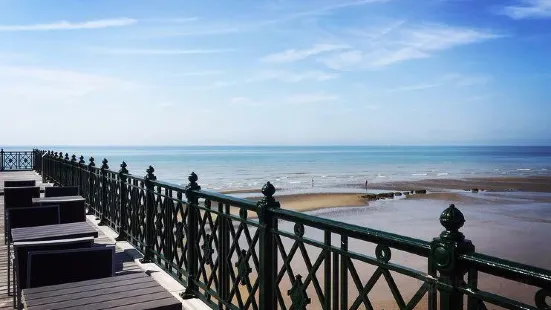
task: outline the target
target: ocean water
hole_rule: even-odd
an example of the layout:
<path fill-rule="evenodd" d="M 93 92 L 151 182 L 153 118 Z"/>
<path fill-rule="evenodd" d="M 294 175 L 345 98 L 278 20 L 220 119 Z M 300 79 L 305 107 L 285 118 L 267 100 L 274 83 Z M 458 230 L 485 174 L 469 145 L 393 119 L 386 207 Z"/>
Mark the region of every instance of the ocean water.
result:
<path fill-rule="evenodd" d="M 131 173 L 142 176 L 149 165 L 153 166 L 158 179 L 179 184 L 186 184 L 188 175 L 193 171 L 198 174 L 200 186 L 215 190 L 244 189 L 258 189 L 267 181 L 272 182 L 276 187 L 291 190 L 304 190 L 312 187 L 316 190 L 326 190 L 347 185 L 382 182 L 404 180 L 417 180 L 431 178 L 453 178 L 502 176 L 551 175 L 551 147 L 484 147 L 478 146 L 444 147 L 353 146 L 263 147 L 250 146 L 138 147 L 99 147 L 55 147 L 56 150 L 78 155 L 84 155 L 87 161 L 90 156 L 94 156 L 96 165 L 100 167 L 102 158 L 107 158 L 111 169 L 118 170 L 121 162 L 125 160 Z"/>

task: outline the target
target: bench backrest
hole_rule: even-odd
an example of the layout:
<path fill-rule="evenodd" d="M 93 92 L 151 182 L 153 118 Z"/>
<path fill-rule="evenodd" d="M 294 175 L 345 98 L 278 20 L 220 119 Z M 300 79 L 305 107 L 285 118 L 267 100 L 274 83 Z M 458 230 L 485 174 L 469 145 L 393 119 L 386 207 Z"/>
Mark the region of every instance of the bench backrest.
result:
<path fill-rule="evenodd" d="M 75 196 L 79 194 L 78 191 L 79 193 L 78 187 L 74 186 L 69 186 L 67 187 L 45 187 L 45 197 L 50 197 L 71 196 Z"/>
<path fill-rule="evenodd" d="M 28 253 L 27 278 L 27 284 L 29 288 L 95 279 L 114 276 L 114 264 L 115 246 L 105 246 L 103 247 L 97 247 L 63 250 L 32 251 Z"/>
<path fill-rule="evenodd" d="M 40 187 L 8 187 L 4 188 L 4 201 L 6 209 L 13 208 L 19 208 L 32 207 L 32 198 L 36 198 L 40 197 Z"/>
<path fill-rule="evenodd" d="M 15 208 L 7 210 L 8 214 L 7 224 L 10 232 L 12 228 L 30 227 L 48 225 L 60 224 L 60 220 L 59 205 L 49 205 L 45 206 L 22 208 Z"/>
<path fill-rule="evenodd" d="M 79 196 L 74 198 L 66 199 L 68 198 L 60 198 L 59 200 L 41 201 L 39 206 L 54 205 L 59 205 L 60 213 L 60 223 L 64 224 L 65 223 L 83 222 L 86 221 L 86 216 L 85 199 Z"/>
<path fill-rule="evenodd" d="M 27 187 L 31 186 L 32 187 L 36 186 L 36 180 L 5 180 L 4 183 L 4 188 L 9 187 Z"/>
<path fill-rule="evenodd" d="M 29 253 L 35 251 L 39 252 L 40 251 L 65 250 L 83 248 L 89 248 L 93 245 L 94 237 L 86 237 L 84 238 L 57 240 L 32 242 L 18 242 L 14 243 L 15 262 L 16 270 L 16 279 L 19 285 L 19 289 L 23 289 L 28 287 L 27 278 Z"/>

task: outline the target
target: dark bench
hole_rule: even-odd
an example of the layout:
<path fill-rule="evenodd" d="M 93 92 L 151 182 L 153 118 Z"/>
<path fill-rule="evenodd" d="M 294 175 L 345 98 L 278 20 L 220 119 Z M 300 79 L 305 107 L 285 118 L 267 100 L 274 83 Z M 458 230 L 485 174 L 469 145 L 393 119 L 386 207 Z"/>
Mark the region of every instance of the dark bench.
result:
<path fill-rule="evenodd" d="M 85 237 L 83 238 L 71 239 L 25 242 L 14 242 L 15 261 L 14 290 L 14 307 L 21 304 L 20 303 L 21 290 L 30 286 L 29 285 L 28 281 L 30 273 L 29 265 L 30 259 L 30 253 L 34 252 L 68 250 L 82 248 L 89 248 L 92 246 L 94 238 L 92 237 Z M 86 268 L 88 267 L 77 264 L 82 268 Z"/>
<path fill-rule="evenodd" d="M 47 187 L 44 189 L 45 197 L 51 197 L 70 196 L 75 196 L 79 195 L 79 191 L 78 187 L 69 186 L 67 187 Z"/>
<path fill-rule="evenodd" d="M 11 281 L 10 272 L 13 272 L 12 265 L 11 248 L 10 244 L 12 240 L 11 235 L 11 229 L 14 228 L 31 227 L 38 226 L 59 224 L 60 220 L 59 215 L 59 206 L 55 205 L 40 207 L 14 208 L 7 210 L 7 226 L 8 236 L 7 234 L 8 242 L 8 266 L 7 270 L 8 288 L 9 293 L 11 289 Z"/>

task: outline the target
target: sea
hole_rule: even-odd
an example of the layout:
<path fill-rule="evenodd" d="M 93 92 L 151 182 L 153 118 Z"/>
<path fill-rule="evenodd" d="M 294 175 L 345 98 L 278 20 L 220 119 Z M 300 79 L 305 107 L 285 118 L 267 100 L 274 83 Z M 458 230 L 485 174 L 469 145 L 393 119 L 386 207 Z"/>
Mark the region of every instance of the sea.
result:
<path fill-rule="evenodd" d="M 102 159 L 107 158 L 110 169 L 117 170 L 124 159 L 131 174 L 144 176 L 149 165 L 154 167 L 157 179 L 182 185 L 186 185 L 188 175 L 194 171 L 199 177 L 199 183 L 203 188 L 219 191 L 249 189 L 257 189 L 270 180 L 277 188 L 287 190 L 302 190 L 329 191 L 349 186 L 394 181 L 416 180 L 440 178 L 452 178 L 456 179 L 472 177 L 551 175 L 551 146 L 168 146 L 164 147 L 156 146 L 123 147 L 119 146 L 57 146 L 53 147 L 41 147 L 79 156 L 83 155 L 88 163 L 89 157 L 94 156 L 96 166 L 101 166 Z M 3 148 L 9 150 L 15 148 Z"/>

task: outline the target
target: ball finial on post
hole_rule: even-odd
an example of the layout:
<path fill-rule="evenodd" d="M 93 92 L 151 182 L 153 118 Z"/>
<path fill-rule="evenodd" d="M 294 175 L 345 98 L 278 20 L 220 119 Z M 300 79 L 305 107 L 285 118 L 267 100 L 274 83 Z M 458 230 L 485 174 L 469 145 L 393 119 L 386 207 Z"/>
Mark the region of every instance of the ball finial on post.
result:
<path fill-rule="evenodd" d="M 105 157 L 102 161 L 102 164 L 101 169 L 103 170 L 107 170 L 109 169 L 108 162 L 108 161 Z"/>
<path fill-rule="evenodd" d="M 126 167 L 127 167 L 127 165 L 125 161 L 123 161 L 120 166 L 122 168 L 119 170 L 119 174 L 128 174 L 129 171 L 128 171 Z"/>
<path fill-rule="evenodd" d="M 85 163 L 84 156 L 81 155 L 79 159 L 79 163 L 80 165 L 84 165 Z"/>
<path fill-rule="evenodd" d="M 461 241 L 465 238 L 463 234 L 458 230 L 464 225 L 465 221 L 464 216 L 460 210 L 456 208 L 454 204 L 451 204 L 448 208 L 443 211 L 440 216 L 440 223 L 446 230 L 441 233 L 442 238 L 450 239 L 456 241 Z"/>
<path fill-rule="evenodd" d="M 262 190 L 262 194 L 268 198 L 272 198 L 276 191 L 275 187 L 269 182 L 268 182 L 263 186 Z"/>
<path fill-rule="evenodd" d="M 150 165 L 146 171 L 147 175 L 146 173 L 145 179 L 151 181 L 155 181 L 157 179 L 155 175 L 154 176 L 155 169 Z"/>

